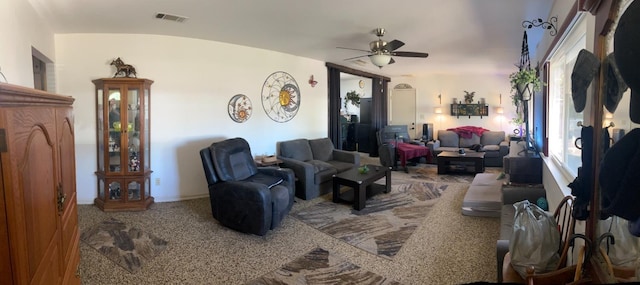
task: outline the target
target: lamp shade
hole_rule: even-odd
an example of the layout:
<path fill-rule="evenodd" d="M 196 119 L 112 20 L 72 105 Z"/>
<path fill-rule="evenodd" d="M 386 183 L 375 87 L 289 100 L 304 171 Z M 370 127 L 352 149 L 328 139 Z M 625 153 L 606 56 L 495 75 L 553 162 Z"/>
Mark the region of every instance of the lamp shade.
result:
<path fill-rule="evenodd" d="M 496 109 L 496 113 L 499 114 L 503 114 L 504 112 L 504 111 L 503 107 L 497 107 Z"/>
<path fill-rule="evenodd" d="M 438 114 L 442 114 L 442 108 L 440 107 L 436 107 L 435 109 L 435 113 Z"/>
<path fill-rule="evenodd" d="M 382 54 L 376 54 L 370 56 L 370 59 L 373 64 L 381 68 L 382 67 L 390 63 L 391 57 L 390 55 Z"/>

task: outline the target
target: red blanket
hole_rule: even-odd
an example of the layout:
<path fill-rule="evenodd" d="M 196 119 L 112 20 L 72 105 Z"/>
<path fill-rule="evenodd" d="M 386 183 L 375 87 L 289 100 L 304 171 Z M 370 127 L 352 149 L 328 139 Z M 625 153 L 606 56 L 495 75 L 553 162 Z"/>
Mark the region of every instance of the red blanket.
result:
<path fill-rule="evenodd" d="M 401 162 L 401 166 L 406 168 L 406 164 L 407 160 L 417 157 L 425 157 L 429 163 L 430 159 L 430 150 L 428 147 L 406 143 L 398 142 L 397 145 L 394 141 L 392 144 L 396 145 L 399 156 Z"/>
<path fill-rule="evenodd" d="M 489 130 L 481 127 L 469 126 L 461 126 L 463 127 L 450 128 L 446 130 L 451 131 L 453 131 L 457 133 L 460 137 L 465 138 L 471 138 L 474 133 L 479 137 L 483 134 L 482 133 Z"/>

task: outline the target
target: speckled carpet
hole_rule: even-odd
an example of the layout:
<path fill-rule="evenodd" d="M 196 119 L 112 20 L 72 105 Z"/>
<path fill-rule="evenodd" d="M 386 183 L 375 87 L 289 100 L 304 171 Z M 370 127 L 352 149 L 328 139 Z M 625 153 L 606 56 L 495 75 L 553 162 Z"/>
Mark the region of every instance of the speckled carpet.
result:
<path fill-rule="evenodd" d="M 359 211 L 353 209 L 351 205 L 334 203 L 330 201 L 324 201 L 292 213 L 291 215 L 314 228 L 354 246 L 374 254 L 389 258 L 393 258 L 422 222 L 443 192 L 448 188 L 449 184 L 438 184 L 431 182 L 420 182 L 407 184 L 392 185 L 390 193 L 381 193 L 367 199 L 365 208 Z"/>
<path fill-rule="evenodd" d="M 365 270 L 358 266 L 345 260 L 333 253 L 321 248 L 317 248 L 286 264 L 282 267 L 247 283 L 247 285 L 314 284 L 318 285 L 327 284 L 366 284 L 397 285 L 402 284 L 388 279 L 375 273 Z"/>
<path fill-rule="evenodd" d="M 163 240 L 134 227 L 129 227 L 124 223 L 114 218 L 110 218 L 85 230 L 80 236 L 80 240 L 95 249 L 106 257 L 127 270 L 132 273 L 139 271 L 143 264 L 154 257 L 166 248 L 167 242 Z"/>
<path fill-rule="evenodd" d="M 478 281 L 496 281 L 495 247 L 499 232 L 499 219 L 463 216 L 461 212 L 462 200 L 474 175 L 436 175 L 435 165 L 410 166 L 408 174 L 401 171 L 392 171 L 392 185 L 420 183 L 433 183 L 437 185 L 448 185 L 426 216 L 392 259 L 368 252 L 318 230 L 290 215 L 285 218 L 280 226 L 263 237 L 243 234 L 220 225 L 212 216 L 208 197 L 188 200 L 152 204 L 149 210 L 138 212 L 103 212 L 93 205 L 78 205 L 78 220 L 81 233 L 92 226 L 110 218 L 115 218 L 129 225 L 168 241 L 166 249 L 160 254 L 144 263 L 141 269 L 135 273 L 131 273 L 105 257 L 85 242 L 80 243 L 81 260 L 79 270 L 83 284 L 117 285 L 134 284 L 244 284 L 277 270 L 317 248 L 321 248 L 329 252 L 329 260 L 334 256 L 362 269 L 403 284 L 463 284 Z M 311 200 L 296 199 L 291 213 L 295 213 L 319 203 L 331 200 L 331 193 Z M 362 163 L 377 162 L 377 158 L 365 158 Z M 204 175 L 202 185 L 206 187 Z M 286 284 L 306 284 L 290 282 Z"/>

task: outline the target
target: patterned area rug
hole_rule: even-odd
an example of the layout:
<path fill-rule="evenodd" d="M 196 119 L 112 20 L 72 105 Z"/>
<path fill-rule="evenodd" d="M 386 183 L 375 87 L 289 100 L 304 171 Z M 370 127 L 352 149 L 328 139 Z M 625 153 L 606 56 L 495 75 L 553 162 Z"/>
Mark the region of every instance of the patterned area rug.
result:
<path fill-rule="evenodd" d="M 80 240 L 84 242 L 120 266 L 132 273 L 139 271 L 143 264 L 157 255 L 165 249 L 167 245 L 167 241 L 163 240 L 134 227 L 129 227 L 119 220 L 111 218 L 93 226 L 85 230 L 80 236 Z"/>
<path fill-rule="evenodd" d="M 247 283 L 247 285 L 270 284 L 369 284 L 394 285 L 400 283 L 386 279 L 386 278 L 372 272 L 363 269 L 321 248 L 316 248 L 310 252 L 286 264 L 279 269 L 264 275 Z"/>
<path fill-rule="evenodd" d="M 334 203 L 330 201 L 323 201 L 300 210 L 290 215 L 314 228 L 352 245 L 374 254 L 391 259 L 395 256 L 407 240 L 422 222 L 441 195 L 450 185 L 442 183 L 424 182 L 414 182 L 408 184 L 392 185 L 390 193 L 382 193 L 367 199 L 365 208 L 360 211 L 353 210 L 352 205 Z"/>

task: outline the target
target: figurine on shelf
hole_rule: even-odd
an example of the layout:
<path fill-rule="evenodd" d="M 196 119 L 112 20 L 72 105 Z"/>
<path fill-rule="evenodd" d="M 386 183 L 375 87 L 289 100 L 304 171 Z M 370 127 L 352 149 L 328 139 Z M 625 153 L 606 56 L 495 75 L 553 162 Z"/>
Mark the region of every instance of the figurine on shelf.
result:
<path fill-rule="evenodd" d="M 132 171 L 139 171 L 139 161 L 135 152 L 131 155 L 131 157 L 129 163 L 129 170 Z"/>
<path fill-rule="evenodd" d="M 475 91 L 469 92 L 465 90 L 464 93 L 465 91 L 464 99 L 465 97 L 465 103 L 469 104 L 473 103 L 473 98 L 475 94 Z"/>
<path fill-rule="evenodd" d="M 111 188 L 111 186 L 109 186 L 110 199 L 120 199 L 121 193 L 120 187 Z"/>
<path fill-rule="evenodd" d="M 118 57 L 118 58 L 114 60 L 109 64 L 115 66 L 117 70 L 113 77 L 115 78 L 120 74 L 124 76 L 125 77 L 131 77 L 132 74 L 134 76 L 133 77 L 137 78 L 136 70 L 135 69 L 132 65 L 126 64 Z"/>

